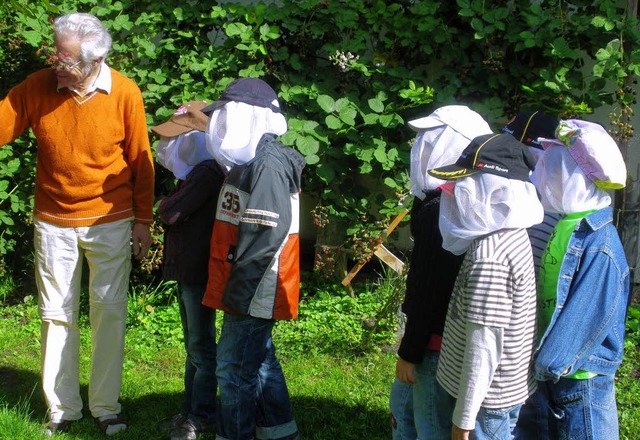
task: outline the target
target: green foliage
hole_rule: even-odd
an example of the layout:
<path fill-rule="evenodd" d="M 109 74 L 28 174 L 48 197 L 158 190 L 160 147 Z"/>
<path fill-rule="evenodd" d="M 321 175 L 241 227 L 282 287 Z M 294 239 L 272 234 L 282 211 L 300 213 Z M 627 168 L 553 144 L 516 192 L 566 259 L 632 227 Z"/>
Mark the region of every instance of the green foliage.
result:
<path fill-rule="evenodd" d="M 17 440 L 29 440 L 41 437 L 40 428 L 28 422 L 29 418 L 33 415 L 29 403 L 32 396 L 28 396 L 18 401 L 16 405 L 11 407 L 5 402 L 0 402 L 0 432 L 3 438 L 9 438 Z"/>
<path fill-rule="evenodd" d="M 170 345 L 182 344 L 183 336 L 178 305 L 176 299 L 176 290 L 177 286 L 174 282 L 145 286 L 140 284 L 131 286 L 129 295 L 127 327 L 141 335 L 141 339 L 135 338 L 134 347 L 140 346 L 147 347 L 159 343 Z"/>
<path fill-rule="evenodd" d="M 635 346 L 640 346 L 640 305 L 632 305 L 628 310 L 628 314 L 626 324 L 626 335 L 628 343 L 632 344 Z"/>
<path fill-rule="evenodd" d="M 164 122 L 183 101 L 216 99 L 228 83 L 238 76 L 263 77 L 278 93 L 290 126 L 282 140 L 305 155 L 304 192 L 325 209 L 334 227 L 334 238 L 345 243 L 362 230 L 403 210 L 396 202 L 407 194 L 410 141 L 413 135 L 405 121 L 430 112 L 436 106 L 454 103 L 465 104 L 480 112 L 496 129 L 522 107 L 537 107 L 559 117 L 584 116 L 602 105 L 614 105 L 619 122 L 621 140 L 630 134 L 627 117 L 634 95 L 620 85 L 640 71 L 640 49 L 633 46 L 638 39 L 637 19 L 628 18 L 615 0 L 594 2 L 547 0 L 533 2 L 526 0 L 486 2 L 475 0 L 416 2 L 404 0 L 389 2 L 378 0 L 333 1 L 303 0 L 247 4 L 228 2 L 122 0 L 97 4 L 92 0 L 39 1 L 11 0 L 0 7 L 0 63 L 3 92 L 41 64 L 33 54 L 40 45 L 50 42 L 50 17 L 78 9 L 96 14 L 113 33 L 114 45 L 108 62 L 138 83 L 146 100 L 149 126 Z M 32 138 L 12 143 L 12 149 L 21 153 L 0 158 L 7 167 L 0 170 L 0 256 L 10 255 L 28 236 L 32 175 L 35 158 Z"/>
<path fill-rule="evenodd" d="M 638 405 L 637 397 L 640 391 L 640 305 L 636 304 L 629 308 L 626 326 L 625 353 L 623 362 L 616 376 L 617 381 L 616 386 L 619 418 L 621 429 L 621 438 L 630 440 L 636 437 L 636 434 L 640 428 L 640 409 Z"/>
<path fill-rule="evenodd" d="M 395 332 L 397 325 L 398 285 L 397 279 L 388 274 L 378 282 L 355 286 L 357 296 L 351 297 L 340 284 L 323 281 L 321 285 L 312 280 L 303 283 L 301 288 L 305 296 L 300 303 L 298 320 L 277 322 L 273 337 L 279 341 L 279 351 L 287 355 L 293 355 L 305 353 L 344 355 L 361 354 L 395 342 Z"/>

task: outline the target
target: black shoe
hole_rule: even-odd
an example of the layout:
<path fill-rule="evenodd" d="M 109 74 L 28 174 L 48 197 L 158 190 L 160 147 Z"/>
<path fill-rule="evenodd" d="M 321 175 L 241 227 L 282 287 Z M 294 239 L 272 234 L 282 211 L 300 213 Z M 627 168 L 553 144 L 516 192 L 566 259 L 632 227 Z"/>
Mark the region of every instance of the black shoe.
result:
<path fill-rule="evenodd" d="M 158 429 L 164 432 L 169 432 L 174 430 L 178 428 L 185 422 L 187 418 L 181 413 L 179 413 L 170 418 L 162 420 L 158 424 Z"/>
<path fill-rule="evenodd" d="M 63 420 L 65 419 L 57 421 L 51 421 L 45 426 L 44 434 L 51 437 L 58 433 L 64 433 L 68 432 L 71 425 L 78 420 Z"/>
<path fill-rule="evenodd" d="M 195 422 L 188 418 L 187 417 L 182 424 L 171 432 L 170 436 L 170 440 L 196 440 L 199 435 L 205 432 L 210 432 L 214 430 L 215 426 L 200 422 L 200 423 Z"/>

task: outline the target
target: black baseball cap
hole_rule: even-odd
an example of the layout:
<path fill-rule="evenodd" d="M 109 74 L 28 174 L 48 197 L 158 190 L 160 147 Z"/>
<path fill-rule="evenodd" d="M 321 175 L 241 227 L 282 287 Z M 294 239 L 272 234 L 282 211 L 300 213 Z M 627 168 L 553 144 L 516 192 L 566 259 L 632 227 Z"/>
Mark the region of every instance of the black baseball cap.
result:
<path fill-rule="evenodd" d="M 229 102 L 241 102 L 246 104 L 268 108 L 277 113 L 281 113 L 281 111 L 276 92 L 264 81 L 258 78 L 239 78 L 230 83 L 222 93 L 219 99 L 201 110 L 205 114 L 209 115 L 214 111 Z"/>
<path fill-rule="evenodd" d="M 535 165 L 535 160 L 525 145 L 509 134 L 491 134 L 478 136 L 471 141 L 454 164 L 428 170 L 429 175 L 444 180 L 453 180 L 476 174 L 480 172 L 488 173 L 511 179 L 530 181 L 529 176 Z"/>
<path fill-rule="evenodd" d="M 552 117 L 539 111 L 524 111 L 515 116 L 511 120 L 502 130 L 502 132 L 510 134 L 525 145 L 537 148 L 542 149 L 542 145 L 538 142 L 537 138 L 547 138 L 551 139 L 555 138 L 555 131 L 558 125 L 558 121 Z"/>

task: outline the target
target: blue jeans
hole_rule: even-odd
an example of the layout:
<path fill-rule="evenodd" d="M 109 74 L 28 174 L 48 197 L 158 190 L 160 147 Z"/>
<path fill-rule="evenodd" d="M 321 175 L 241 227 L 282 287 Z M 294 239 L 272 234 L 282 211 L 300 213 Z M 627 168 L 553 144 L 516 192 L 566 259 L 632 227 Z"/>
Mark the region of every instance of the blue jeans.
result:
<path fill-rule="evenodd" d="M 549 407 L 545 396 L 542 389 L 546 386 L 544 382 L 538 382 L 538 388 L 526 401 L 521 409 L 514 433 L 515 439 L 522 440 L 549 440 L 549 422 L 548 418 L 549 412 Z"/>
<path fill-rule="evenodd" d="M 474 429 L 470 435 L 470 440 L 513 440 L 513 434 L 522 404 L 518 404 L 511 407 L 496 409 L 490 409 L 481 407 L 476 417 L 476 421 Z M 452 396 L 448 394 L 449 404 L 451 408 L 455 408 L 456 399 Z M 445 392 L 441 385 L 437 384 L 440 389 Z"/>
<path fill-rule="evenodd" d="M 402 382 L 396 377 L 392 385 L 389 402 L 392 420 L 392 440 L 416 440 L 417 436 L 416 429 L 414 424 L 413 403 L 413 394 L 414 384 L 406 384 Z"/>
<path fill-rule="evenodd" d="M 471 439 L 478 440 L 509 440 L 513 439 L 513 434 L 522 404 L 518 404 L 511 407 L 503 409 L 487 409 L 482 406 L 476 418 L 476 424 Z"/>
<path fill-rule="evenodd" d="M 596 440 L 603 439 L 614 440 L 619 438 L 619 429 L 616 403 L 614 378 L 610 376 L 597 376 L 590 379 L 579 380 L 573 379 L 560 379 L 558 383 L 544 382 L 538 382 L 538 392 L 526 402 L 523 412 L 516 429 L 516 439 L 523 440 L 547 438 L 555 439 Z"/>
<path fill-rule="evenodd" d="M 224 313 L 222 331 L 218 344 L 218 363 L 216 372 L 220 391 L 219 419 L 216 440 L 225 440 L 279 439 L 295 435 L 298 429 L 293 416 L 286 381 L 272 341 L 272 329 L 275 321 L 252 317 Z"/>
<path fill-rule="evenodd" d="M 216 366 L 216 345 L 215 310 L 201 304 L 202 299 L 206 288 L 206 284 L 192 284 L 178 283 L 178 300 L 184 338 L 186 353 L 184 376 L 185 396 L 182 413 L 197 423 L 202 422 L 210 424 L 216 423 L 216 395 L 217 391 Z"/>
<path fill-rule="evenodd" d="M 416 366 L 414 373 L 416 381 L 413 392 L 413 403 L 415 423 L 418 440 L 447 440 L 451 439 L 452 416 L 455 405 L 455 401 L 449 395 L 436 381 L 436 374 L 440 351 L 427 350 L 422 362 Z"/>

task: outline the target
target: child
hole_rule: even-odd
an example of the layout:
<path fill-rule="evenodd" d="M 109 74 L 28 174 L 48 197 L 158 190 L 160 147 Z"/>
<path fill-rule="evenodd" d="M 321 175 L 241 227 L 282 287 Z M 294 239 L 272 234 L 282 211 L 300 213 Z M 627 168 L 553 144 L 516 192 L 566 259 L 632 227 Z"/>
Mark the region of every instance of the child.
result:
<path fill-rule="evenodd" d="M 541 138 L 553 138 L 558 124 L 557 120 L 539 111 L 523 111 L 511 119 L 507 125 L 503 127 L 502 132 L 510 134 L 529 147 L 529 151 L 534 156 L 536 163 L 544 151 L 539 140 Z M 545 211 L 543 221 L 536 225 L 531 226 L 527 231 L 531 242 L 533 257 L 537 276 L 540 266 L 541 257 L 553 228 L 560 217 L 559 214 Z"/>
<path fill-rule="evenodd" d="M 208 118 L 200 110 L 206 106 L 205 102 L 187 102 L 177 110 L 168 121 L 151 129 L 162 137 L 156 148 L 157 160 L 166 168 L 173 172 L 178 180 L 175 190 L 161 201 L 158 210 L 160 218 L 165 226 L 163 279 L 177 281 L 179 307 L 185 346 L 187 354 L 184 373 L 185 396 L 182 411 L 172 418 L 161 423 L 161 429 L 171 431 L 170 438 L 174 440 L 192 440 L 200 433 L 214 430 L 216 421 L 216 401 L 217 385 L 215 373 L 216 364 L 215 311 L 201 304 L 206 287 L 208 277 L 209 243 L 213 226 L 217 198 L 224 179 L 224 171 L 206 149 L 204 131 Z"/>
<path fill-rule="evenodd" d="M 398 352 L 395 380 L 391 390 L 390 403 L 392 418 L 392 435 L 394 440 L 437 439 L 450 439 L 451 412 L 435 390 L 435 376 L 445 318 L 450 296 L 463 256 L 454 255 L 442 248 L 442 239 L 438 226 L 440 195 L 439 186 L 446 181 L 428 175 L 427 170 L 455 160 L 472 139 L 482 134 L 491 133 L 491 129 L 481 116 L 464 106 L 452 105 L 439 108 L 428 116 L 408 122 L 417 133 L 411 152 L 410 188 L 414 196 L 410 225 L 414 243 L 407 277 L 405 299 L 401 308 L 407 317 L 405 331 Z"/>
<path fill-rule="evenodd" d="M 267 439 L 298 440 L 298 429 L 293 415 L 286 381 L 271 336 L 276 320 L 294 319 L 297 315 L 300 283 L 299 258 L 299 199 L 304 158 L 300 153 L 275 139 L 288 129 L 275 92 L 264 80 L 256 78 L 240 78 L 229 84 L 218 100 L 202 111 L 211 115 L 206 132 L 208 149 L 224 164 L 232 167 L 224 182 L 216 210 L 216 218 L 211 242 L 210 275 L 203 304 L 224 311 L 222 330 L 218 345 L 217 370 L 221 404 L 217 439 Z"/>
<path fill-rule="evenodd" d="M 456 179 L 455 185 L 444 185 L 440 209 L 440 228 L 443 238 L 443 247 L 455 254 L 466 253 L 454 287 L 447 314 L 437 375 L 438 384 L 448 393 L 453 406 L 451 440 L 468 439 L 472 431 L 475 438 L 510 439 L 520 407 L 536 387 L 529 367 L 535 339 L 535 277 L 531 249 L 526 228 L 542 220 L 543 210 L 528 177 L 535 163 L 526 146 L 507 133 L 476 137 L 463 152 L 455 164 L 428 171 L 432 176 L 448 180 Z"/>
<path fill-rule="evenodd" d="M 538 382 L 538 390 L 531 409 L 518 423 L 516 434 L 519 439 L 571 438 L 576 439 L 618 439 L 618 429 L 614 377 L 623 357 L 626 312 L 630 296 L 630 272 L 622 245 L 612 221 L 611 199 L 606 190 L 623 188 L 626 182 L 626 166 L 615 142 L 599 124 L 579 120 L 560 121 L 555 139 L 541 139 L 545 150 L 532 176 L 545 210 L 563 215 L 556 225 L 543 255 L 538 286 L 538 328 L 540 339 L 534 358 L 534 375 Z"/>

